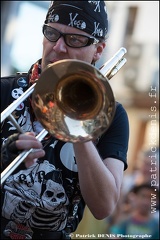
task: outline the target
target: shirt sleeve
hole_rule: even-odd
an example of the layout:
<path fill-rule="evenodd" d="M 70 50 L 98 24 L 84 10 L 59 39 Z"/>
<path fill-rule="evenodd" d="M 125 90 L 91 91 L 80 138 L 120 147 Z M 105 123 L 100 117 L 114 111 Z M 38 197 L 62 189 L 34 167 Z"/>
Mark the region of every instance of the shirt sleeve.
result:
<path fill-rule="evenodd" d="M 104 158 L 110 157 L 118 159 L 124 162 L 124 170 L 126 170 L 128 166 L 127 163 L 127 156 L 129 137 L 129 125 L 128 116 L 126 111 L 123 106 L 119 103 L 116 103 L 116 110 L 114 118 L 110 126 L 106 132 L 101 136 L 97 145 L 97 148 L 99 153 L 103 160 Z"/>
<path fill-rule="evenodd" d="M 12 87 L 12 78 L 1 78 L 1 113 L 4 109 L 8 108 L 7 107 L 10 103 Z"/>

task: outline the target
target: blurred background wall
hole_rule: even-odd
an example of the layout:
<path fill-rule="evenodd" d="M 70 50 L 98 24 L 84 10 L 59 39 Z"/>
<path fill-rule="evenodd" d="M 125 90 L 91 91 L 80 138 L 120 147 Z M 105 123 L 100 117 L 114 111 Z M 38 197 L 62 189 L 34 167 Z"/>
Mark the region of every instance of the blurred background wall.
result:
<path fill-rule="evenodd" d="M 123 104 L 128 114 L 130 125 L 130 136 L 128 156 L 128 168 L 124 174 L 131 174 L 137 168 L 138 155 L 141 150 L 148 149 L 158 148 L 159 144 L 159 140 L 158 136 L 159 130 L 159 74 L 159 1 L 106 1 L 109 17 L 109 22 L 110 26 L 106 49 L 102 59 L 97 65 L 98 68 L 105 62 L 121 47 L 125 47 L 127 51 L 126 57 L 128 62 L 110 82 L 115 95 L 116 100 Z M 17 71 L 27 71 L 34 62 L 41 57 L 42 49 L 42 27 L 50 1 L 1 1 L 1 76 L 8 75 Z M 90 234 L 105 232 L 105 221 L 96 221 L 86 207 L 85 217 L 77 230 L 78 233 L 92 233 Z"/>

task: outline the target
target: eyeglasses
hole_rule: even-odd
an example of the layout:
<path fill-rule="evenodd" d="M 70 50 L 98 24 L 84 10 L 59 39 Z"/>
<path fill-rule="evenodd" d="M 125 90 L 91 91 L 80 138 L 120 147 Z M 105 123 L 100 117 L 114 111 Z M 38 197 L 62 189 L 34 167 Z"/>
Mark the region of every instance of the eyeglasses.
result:
<path fill-rule="evenodd" d="M 96 44 L 100 41 L 99 40 L 93 37 L 88 36 L 79 34 L 65 33 L 63 33 L 56 29 L 46 24 L 44 24 L 42 30 L 44 35 L 48 40 L 52 42 L 56 42 L 63 36 L 65 44 L 70 47 L 75 48 L 79 48 L 91 45 L 92 44 Z"/>

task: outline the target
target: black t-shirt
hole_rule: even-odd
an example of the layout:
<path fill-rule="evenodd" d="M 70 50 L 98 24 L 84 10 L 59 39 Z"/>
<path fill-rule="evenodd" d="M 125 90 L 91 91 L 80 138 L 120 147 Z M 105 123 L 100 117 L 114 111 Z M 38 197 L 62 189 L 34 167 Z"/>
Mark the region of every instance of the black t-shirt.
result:
<path fill-rule="evenodd" d="M 42 141 L 46 155 L 31 167 L 27 169 L 21 164 L 6 180 L 3 186 L 2 197 L 2 216 L 7 219 L 14 221 L 18 218 L 20 222 L 32 228 L 45 229 L 55 231 L 60 231 L 65 228 L 67 223 L 71 224 L 72 228 L 72 231 L 75 231 L 82 217 L 85 205 L 80 189 L 78 177 L 78 171 L 72 143 L 61 141 L 53 137 L 48 136 L 47 138 Z M 123 107 L 120 103 L 116 103 L 116 110 L 113 122 L 106 132 L 96 141 L 96 146 L 102 160 L 108 157 L 116 158 L 124 162 L 124 171 L 127 167 L 127 155 L 129 132 L 129 127 L 127 114 Z M 12 102 L 28 89 L 28 74 L 22 74 L 1 79 L 1 112 Z M 29 131 L 33 131 L 33 124 L 38 132 L 41 127 L 38 122 L 33 123 L 31 114 L 30 103 L 27 98 L 14 112 L 13 114 L 24 132 Z M 12 134 L 17 132 L 17 131 L 13 124 L 7 119 L 2 124 L 2 130 L 1 134 L 2 140 L 2 144 Z"/>

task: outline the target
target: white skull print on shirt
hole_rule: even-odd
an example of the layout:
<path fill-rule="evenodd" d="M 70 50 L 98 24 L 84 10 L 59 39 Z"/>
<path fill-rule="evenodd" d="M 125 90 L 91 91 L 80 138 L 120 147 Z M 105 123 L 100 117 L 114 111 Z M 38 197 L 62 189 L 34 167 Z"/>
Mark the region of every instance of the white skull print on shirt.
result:
<path fill-rule="evenodd" d="M 31 167 L 25 170 L 23 170 L 14 175 L 10 176 L 7 180 L 5 184 L 6 193 L 5 198 L 2 215 L 8 219 L 16 220 L 16 222 L 18 218 L 19 223 L 27 223 L 31 227 L 36 227 L 37 224 L 41 225 L 42 224 L 45 228 L 44 224 L 47 216 L 47 225 L 50 221 L 50 227 L 52 224 L 52 230 L 60 230 L 64 228 L 66 219 L 67 211 L 68 199 L 66 195 L 63 187 L 61 183 L 60 172 L 54 169 L 53 165 L 49 164 L 49 162 L 45 160 L 40 164 L 35 164 Z M 46 175 L 51 175 L 55 173 L 60 175 L 56 178 L 60 182 L 56 182 L 50 179 L 48 179 L 45 183 Z"/>
<path fill-rule="evenodd" d="M 53 231 L 59 231 L 63 229 L 66 225 L 68 213 L 69 202 L 68 196 L 71 195 L 73 190 L 73 181 L 75 180 L 70 178 L 66 180 L 69 183 L 67 188 L 70 189 L 67 197 L 67 195 L 65 190 L 62 184 L 63 183 L 62 176 L 62 170 L 56 169 L 54 165 L 49 163 L 49 161 L 45 160 L 34 164 L 29 169 L 22 170 L 15 174 L 9 177 L 6 181 L 4 187 L 6 191 L 5 198 L 2 211 L 2 215 L 6 218 L 23 224 L 23 223 L 32 228 L 36 228 L 49 229 Z M 66 142 L 60 149 L 60 161 L 62 165 L 70 171 L 77 172 L 72 144 Z M 66 152 L 66 145 L 70 145 L 70 149 L 69 154 L 65 156 L 64 152 Z M 55 144 L 50 144 L 50 149 L 54 149 L 56 145 L 57 141 L 56 139 Z"/>

